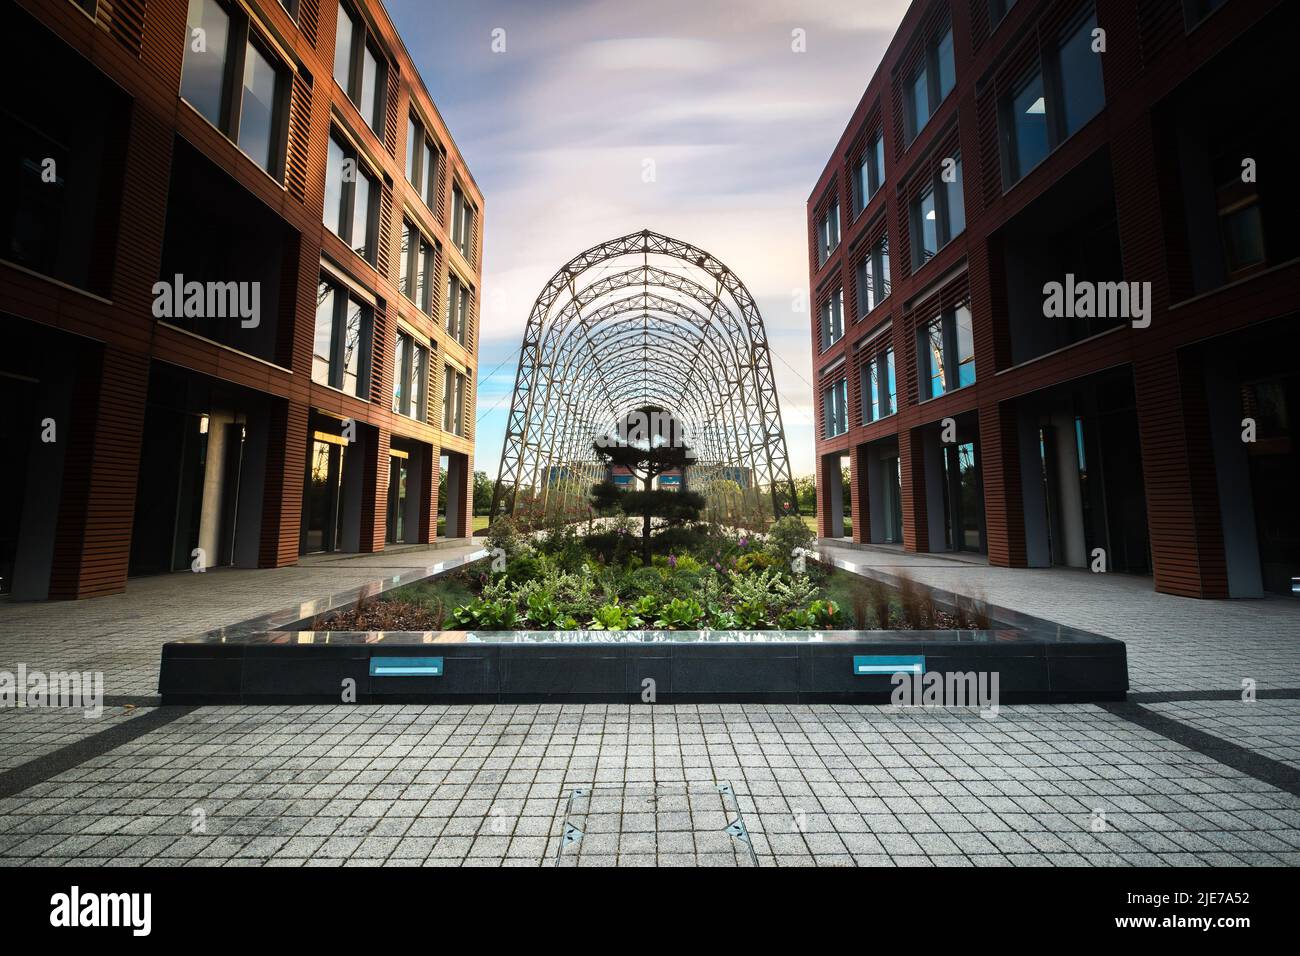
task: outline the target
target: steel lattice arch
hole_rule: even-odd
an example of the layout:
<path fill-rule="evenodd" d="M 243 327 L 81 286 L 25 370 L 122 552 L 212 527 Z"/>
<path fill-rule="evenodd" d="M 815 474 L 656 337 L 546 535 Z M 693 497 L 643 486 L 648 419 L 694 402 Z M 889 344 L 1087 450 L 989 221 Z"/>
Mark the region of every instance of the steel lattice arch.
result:
<path fill-rule="evenodd" d="M 687 477 L 691 489 L 704 493 L 713 518 L 782 513 L 796 501 L 765 326 L 753 298 L 741 280 L 712 254 L 685 242 L 646 230 L 598 244 L 574 257 L 554 274 L 534 303 L 523 339 L 492 512 L 535 515 L 583 509 L 592 484 L 605 478 L 605 468 L 593 451 L 593 441 L 640 408 L 655 406 L 670 412 L 696 457 Z"/>

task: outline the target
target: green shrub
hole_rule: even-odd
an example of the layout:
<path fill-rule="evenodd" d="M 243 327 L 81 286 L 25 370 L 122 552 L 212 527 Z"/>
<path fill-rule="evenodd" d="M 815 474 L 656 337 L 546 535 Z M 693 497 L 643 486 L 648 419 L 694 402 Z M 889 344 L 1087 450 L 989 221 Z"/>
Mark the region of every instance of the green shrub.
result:
<path fill-rule="evenodd" d="M 515 557 L 525 546 L 525 542 L 518 525 L 514 519 L 508 516 L 502 515 L 495 518 L 489 525 L 485 539 L 489 548 L 500 548 L 505 552 L 507 559 Z"/>
<path fill-rule="evenodd" d="M 765 552 L 761 551 L 752 551 L 741 555 L 736 561 L 736 570 L 742 573 L 746 573 L 770 568 L 776 563 L 775 559 Z"/>
<path fill-rule="evenodd" d="M 765 549 L 773 560 L 784 565 L 788 564 L 795 548 L 807 548 L 814 538 L 812 530 L 797 516 L 786 516 L 774 522 L 767 534 Z"/>

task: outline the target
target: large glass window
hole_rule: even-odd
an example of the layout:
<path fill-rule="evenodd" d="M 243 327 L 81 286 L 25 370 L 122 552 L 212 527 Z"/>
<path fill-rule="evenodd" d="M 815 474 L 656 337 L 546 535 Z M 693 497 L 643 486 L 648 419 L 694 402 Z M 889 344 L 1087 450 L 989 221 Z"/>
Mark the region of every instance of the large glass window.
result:
<path fill-rule="evenodd" d="M 1092 50 L 1092 32 L 1096 26 L 1095 14 L 1090 10 L 1043 49 L 1041 59 L 1047 69 L 1035 66 L 1004 96 L 999 106 L 1003 151 L 1004 182 L 1008 187 L 1018 181 L 1054 149 L 1100 111 L 1105 99 L 1100 55 Z"/>
<path fill-rule="evenodd" d="M 1100 111 L 1105 101 L 1104 87 L 1100 54 L 1092 50 L 1093 31 L 1096 27 L 1096 14 L 1090 14 L 1062 37 L 1055 58 L 1055 67 L 1061 105 L 1060 127 L 1059 133 L 1062 139 L 1069 137 Z"/>
<path fill-rule="evenodd" d="M 412 113 L 408 120 L 408 132 L 406 174 L 408 182 L 415 187 L 425 205 L 431 210 L 437 209 L 437 167 L 439 155 L 423 123 Z"/>
<path fill-rule="evenodd" d="M 834 291 L 821 306 L 821 324 L 822 350 L 827 349 L 842 338 L 844 331 L 843 308 L 843 291 L 841 287 Z"/>
<path fill-rule="evenodd" d="M 905 118 L 908 143 L 915 138 L 955 85 L 955 61 L 951 26 L 946 26 L 943 30 L 929 39 L 925 44 L 916 67 L 907 82 L 907 95 L 905 99 Z"/>
<path fill-rule="evenodd" d="M 947 310 L 924 325 L 918 332 L 918 367 L 922 370 L 921 383 L 921 399 L 938 397 L 953 389 L 973 384 L 976 377 L 972 316 L 968 303 L 963 303 L 955 308 Z"/>
<path fill-rule="evenodd" d="M 238 136 L 238 146 L 264 169 L 271 170 L 277 167 L 277 109 L 282 81 L 280 72 L 255 44 L 249 42 L 246 53 L 241 115 Z"/>
<path fill-rule="evenodd" d="M 860 157 L 855 170 L 855 181 L 854 186 L 856 209 L 859 214 L 884 183 L 884 152 L 883 135 L 878 131 Z"/>
<path fill-rule="evenodd" d="M 840 221 L 838 201 L 833 201 L 828 208 L 818 220 L 818 257 L 819 265 L 823 264 L 838 245 L 840 241 Z"/>
<path fill-rule="evenodd" d="M 890 293 L 889 251 L 887 237 L 883 236 L 865 252 L 858 266 L 858 307 L 860 315 L 866 315 L 879 305 Z"/>
<path fill-rule="evenodd" d="M 940 396 L 946 392 L 948 379 L 945 364 L 945 357 L 943 327 L 941 320 L 935 318 L 922 329 L 922 350 L 925 357 L 926 378 L 923 384 L 924 397 L 931 398 Z"/>
<path fill-rule="evenodd" d="M 225 115 L 226 69 L 229 48 L 230 16 L 217 0 L 190 0 L 187 16 L 187 32 L 183 66 L 181 96 L 216 126 L 223 127 Z"/>
<path fill-rule="evenodd" d="M 862 399 L 862 421 L 868 424 L 893 414 L 897 411 L 893 349 L 889 347 L 873 355 L 863 363 L 862 368 L 860 387 Z"/>
<path fill-rule="evenodd" d="M 1011 97 L 1003 116 L 1004 139 L 1008 145 L 1011 179 L 1015 182 L 1041 161 L 1049 153 L 1049 142 L 1045 95 L 1041 74 L 1036 70 L 1025 78 Z"/>
<path fill-rule="evenodd" d="M 448 364 L 444 366 L 443 425 L 443 431 L 462 436 L 465 432 L 464 425 L 465 395 L 467 379 L 465 373 Z"/>
<path fill-rule="evenodd" d="M 965 228 L 961 156 L 956 155 L 953 164 L 941 166 L 911 204 L 912 250 L 913 267 L 918 269 Z M 951 179 L 945 179 L 945 169 L 951 169 Z"/>
<path fill-rule="evenodd" d="M 449 271 L 446 302 L 444 311 L 445 327 L 449 335 L 460 344 L 464 345 L 466 340 L 472 290 L 453 272 Z"/>
<path fill-rule="evenodd" d="M 331 130 L 327 161 L 325 191 L 326 198 L 323 216 L 324 224 L 365 260 L 374 264 L 377 250 L 377 180 L 361 166 L 357 152 L 335 132 Z"/>
<path fill-rule="evenodd" d="M 421 421 L 426 420 L 428 349 L 407 333 L 399 331 L 396 336 L 394 370 L 393 411 Z"/>
<path fill-rule="evenodd" d="M 182 97 L 238 145 L 254 161 L 277 180 L 282 176 L 286 71 L 257 40 L 246 15 L 240 10 L 234 14 L 218 0 L 190 0 L 187 16 L 187 31 L 181 86 Z"/>
<path fill-rule="evenodd" d="M 364 21 L 345 4 L 339 3 L 338 10 L 333 76 L 371 128 L 382 135 L 384 119 L 384 107 L 387 76 L 386 63 L 373 40 Z"/>
<path fill-rule="evenodd" d="M 475 208 L 469 203 L 459 185 L 454 185 L 452 193 L 452 221 L 451 225 L 452 239 L 466 261 L 473 262 L 473 245 Z"/>
<path fill-rule="evenodd" d="M 825 437 L 833 437 L 847 431 L 847 378 L 841 377 L 831 383 L 823 392 L 824 418 L 824 429 Z"/>
<path fill-rule="evenodd" d="M 432 314 L 432 295 L 434 276 L 434 246 L 410 220 L 404 220 L 402 238 L 402 253 L 400 267 L 400 291 L 426 314 Z"/>
<path fill-rule="evenodd" d="M 367 397 L 372 328 L 372 309 L 329 277 L 322 276 L 319 284 L 313 347 L 312 380 L 362 398 Z"/>

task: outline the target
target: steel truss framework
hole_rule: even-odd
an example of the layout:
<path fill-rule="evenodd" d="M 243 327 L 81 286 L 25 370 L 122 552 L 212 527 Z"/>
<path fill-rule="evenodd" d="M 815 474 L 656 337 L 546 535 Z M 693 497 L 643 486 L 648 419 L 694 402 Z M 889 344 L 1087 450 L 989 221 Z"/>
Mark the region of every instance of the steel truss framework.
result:
<path fill-rule="evenodd" d="M 692 488 L 706 492 L 734 480 L 741 490 L 724 508 L 770 508 L 776 516 L 796 500 L 765 329 L 753 297 L 735 274 L 709 253 L 688 243 L 646 230 L 601 243 L 577 255 L 556 272 L 536 300 L 525 329 L 492 513 L 547 512 L 581 506 L 592 484 L 604 478 L 605 470 L 593 451 L 593 442 L 637 409 L 655 405 L 671 413 L 697 457 L 688 477 Z M 723 507 L 711 497 L 709 507 Z"/>

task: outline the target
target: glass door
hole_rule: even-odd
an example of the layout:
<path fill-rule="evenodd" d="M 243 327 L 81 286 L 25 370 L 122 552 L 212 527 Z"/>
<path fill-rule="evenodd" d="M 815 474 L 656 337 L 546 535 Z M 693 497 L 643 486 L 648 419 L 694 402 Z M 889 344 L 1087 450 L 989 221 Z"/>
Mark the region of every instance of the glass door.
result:
<path fill-rule="evenodd" d="M 342 439 L 317 433 L 313 440 L 309 455 L 304 497 L 303 520 L 300 548 L 302 554 L 338 550 L 341 546 L 341 532 L 340 511 L 342 496 L 341 491 L 345 446 Z"/>
<path fill-rule="evenodd" d="M 390 471 L 388 491 L 388 509 L 386 542 L 391 543 L 401 543 L 406 541 L 405 514 L 407 499 L 408 458 L 406 454 L 393 452 L 390 458 Z"/>

